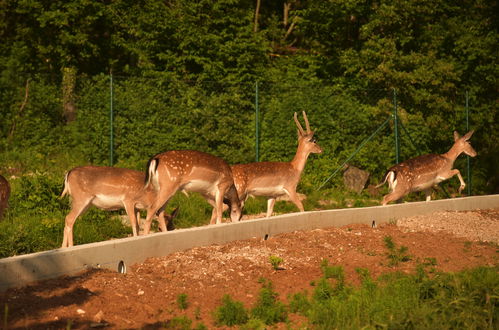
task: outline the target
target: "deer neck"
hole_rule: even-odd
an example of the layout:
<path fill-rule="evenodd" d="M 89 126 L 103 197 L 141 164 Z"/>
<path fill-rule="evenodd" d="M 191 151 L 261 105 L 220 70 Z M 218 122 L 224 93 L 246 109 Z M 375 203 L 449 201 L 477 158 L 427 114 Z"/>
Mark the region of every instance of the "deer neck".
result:
<path fill-rule="evenodd" d="M 297 151 L 292 161 L 291 160 L 291 164 L 300 174 L 303 171 L 309 155 L 311 153 L 305 149 L 303 145 L 304 144 L 299 144 Z"/>
<path fill-rule="evenodd" d="M 443 156 L 451 161 L 452 164 L 462 152 L 462 150 L 459 150 L 457 146 L 455 145 L 453 145 L 450 150 L 446 153 L 443 154 Z"/>

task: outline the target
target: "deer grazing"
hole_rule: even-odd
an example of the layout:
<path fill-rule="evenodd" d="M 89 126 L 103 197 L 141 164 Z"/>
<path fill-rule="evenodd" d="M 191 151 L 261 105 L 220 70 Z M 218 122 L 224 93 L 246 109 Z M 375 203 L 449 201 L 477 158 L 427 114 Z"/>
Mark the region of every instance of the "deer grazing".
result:
<path fill-rule="evenodd" d="M 138 236 L 139 228 L 140 213 L 136 210 L 150 209 L 156 199 L 157 195 L 156 191 L 151 188 L 144 188 L 145 175 L 142 171 L 138 171 L 122 168 L 91 166 L 84 166 L 74 168 L 65 175 L 64 185 L 64 189 L 61 195 L 62 198 L 68 193 L 72 198 L 71 209 L 65 219 L 65 226 L 62 247 L 69 247 L 73 246 L 73 227 L 77 217 L 83 213 L 92 205 L 104 210 L 114 210 L 125 209 L 130 221 L 133 232 L 133 236 Z M 165 231 L 174 229 L 173 223 L 173 219 L 177 214 L 178 209 L 174 210 L 171 215 L 165 215 L 163 208 L 157 211 L 160 230 Z M 169 221 L 167 226 L 165 219 Z"/>
<path fill-rule="evenodd" d="M 210 223 L 221 223 L 224 202 L 228 204 L 230 209 L 230 216 L 233 223 L 241 219 L 241 206 L 234 183 L 231 168 L 223 159 L 207 153 L 191 150 L 172 150 L 153 156 L 148 162 L 145 187 L 153 186 L 157 190 L 158 198 L 148 213 L 143 232 L 148 233 L 153 215 L 164 206 L 177 191 L 188 192 L 198 192 L 214 207 Z"/>
<path fill-rule="evenodd" d="M 398 200 L 412 192 L 425 191 L 426 201 L 431 201 L 431 191 L 432 187 L 445 180 L 457 175 L 461 184 L 459 190 L 459 194 L 464 189 L 465 183 L 461 175 L 459 170 L 452 168 L 455 161 L 462 152 L 474 158 L 477 153 L 468 141 L 471 137 L 474 131 L 471 131 L 461 137 L 455 130 L 454 135 L 454 144 L 448 152 L 443 154 L 432 154 L 422 155 L 408 160 L 391 167 L 384 176 L 383 182 L 377 186 L 377 188 L 382 186 L 388 181 L 391 192 L 383 197 L 382 205 L 385 205 L 392 201 Z"/>
<path fill-rule="evenodd" d="M 0 176 L 0 220 L 2 220 L 4 211 L 8 206 L 8 202 L 10 195 L 10 190 L 11 192 L 10 186 L 7 180 L 1 174 Z"/>
<path fill-rule="evenodd" d="M 270 217 L 273 211 L 274 205 L 277 197 L 287 195 L 302 213 L 304 208 L 296 192 L 296 189 L 308 158 L 311 153 L 322 153 L 322 148 L 316 143 L 313 130 L 312 132 L 305 112 L 303 110 L 303 115 L 306 126 L 306 131 L 304 131 L 297 117 L 297 112 L 294 113 L 294 118 L 298 131 L 298 145 L 296 153 L 291 162 L 257 162 L 233 165 L 232 170 L 236 187 L 242 203 L 250 196 L 262 196 L 268 198 L 266 217 Z"/>

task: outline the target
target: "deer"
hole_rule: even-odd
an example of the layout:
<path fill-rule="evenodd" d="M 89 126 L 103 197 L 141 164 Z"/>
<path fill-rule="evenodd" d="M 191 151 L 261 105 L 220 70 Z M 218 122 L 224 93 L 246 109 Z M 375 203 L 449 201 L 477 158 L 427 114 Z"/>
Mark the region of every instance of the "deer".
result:
<path fill-rule="evenodd" d="M 232 170 L 235 184 L 239 196 L 243 204 L 249 196 L 260 196 L 267 197 L 267 207 L 266 218 L 272 215 L 275 202 L 277 197 L 287 195 L 291 201 L 296 205 L 300 212 L 304 212 L 304 207 L 296 191 L 297 186 L 300 180 L 308 158 L 311 153 L 319 154 L 323 151 L 314 137 L 314 132 L 310 129 L 310 125 L 305 111 L 302 112 L 306 127 L 305 131 L 299 122 L 296 111 L 294 114 L 294 120 L 297 128 L 298 138 L 298 145 L 296 153 L 293 159 L 289 162 L 255 162 L 244 164 L 236 164 L 232 166 Z"/>
<path fill-rule="evenodd" d="M 8 202 L 10 195 L 11 189 L 9 183 L 6 179 L 6 178 L 1 175 L 0 176 L 0 220 L 2 220 L 5 209 L 8 207 Z"/>
<path fill-rule="evenodd" d="M 186 193 L 191 192 L 198 192 L 213 206 L 213 210 L 210 224 L 220 224 L 222 220 L 224 202 L 229 205 L 231 222 L 238 222 L 241 218 L 241 210 L 240 201 L 235 187 L 231 169 L 227 162 L 221 158 L 204 152 L 193 150 L 171 150 L 153 156 L 148 162 L 146 173 L 145 187 L 154 187 L 157 191 L 158 196 L 153 207 L 149 209 L 144 227 L 144 233 L 148 233 L 153 215 L 164 206 L 177 191 Z"/>
<path fill-rule="evenodd" d="M 453 165 L 458 156 L 464 152 L 467 156 L 475 157 L 477 153 L 468 141 L 474 132 L 473 129 L 461 137 L 457 131 L 454 131 L 454 143 L 448 152 L 441 154 L 426 154 L 402 162 L 388 169 L 383 178 L 383 182 L 376 186 L 376 188 L 383 186 L 387 181 L 391 192 L 383 197 L 382 204 L 384 206 L 390 202 L 399 200 L 411 192 L 424 191 L 427 202 L 431 200 L 431 191 L 432 187 L 436 186 L 441 182 L 449 179 L 457 175 L 460 181 L 459 194 L 464 189 L 466 185 L 458 169 L 453 169 Z"/>
<path fill-rule="evenodd" d="M 64 188 L 61 194 L 61 198 L 68 194 L 71 198 L 71 211 L 66 215 L 62 248 L 73 246 L 73 227 L 76 219 L 92 205 L 102 210 L 118 210 L 124 208 L 130 220 L 133 236 L 138 236 L 139 230 L 140 210 L 149 209 L 154 203 L 157 197 L 157 192 L 151 188 L 144 188 L 145 175 L 143 171 L 103 166 L 81 166 L 72 169 L 66 173 L 64 181 Z M 170 215 L 165 214 L 164 208 L 157 210 L 160 231 L 174 230 L 173 219 L 178 215 L 178 207 Z"/>

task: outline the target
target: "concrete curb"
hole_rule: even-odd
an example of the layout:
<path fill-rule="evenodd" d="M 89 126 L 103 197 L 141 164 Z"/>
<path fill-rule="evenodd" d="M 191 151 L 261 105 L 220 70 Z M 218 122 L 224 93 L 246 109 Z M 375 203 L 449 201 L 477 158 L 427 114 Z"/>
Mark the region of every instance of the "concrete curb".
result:
<path fill-rule="evenodd" d="M 377 224 L 383 223 L 403 217 L 426 214 L 444 210 L 453 211 L 499 208 L 499 195 L 487 195 L 423 202 L 419 202 L 360 208 L 294 213 L 268 218 L 249 220 L 241 222 L 199 227 L 143 236 L 126 238 L 76 246 L 71 248 L 59 249 L 0 259 L 0 291 L 29 284 L 38 281 L 76 273 L 89 268 L 105 268 L 125 272 L 126 266 L 142 262 L 147 258 L 161 256 L 195 247 L 219 244 L 256 237 L 266 238 L 277 234 L 301 230 L 309 230 L 328 227 L 337 227 L 354 223 L 372 224 L 373 220 Z"/>

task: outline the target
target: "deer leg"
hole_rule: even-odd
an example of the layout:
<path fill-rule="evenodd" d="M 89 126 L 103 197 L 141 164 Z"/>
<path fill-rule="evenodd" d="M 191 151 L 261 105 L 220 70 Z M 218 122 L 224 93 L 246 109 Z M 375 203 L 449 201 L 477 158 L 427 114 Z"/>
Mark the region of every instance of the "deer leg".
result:
<path fill-rule="evenodd" d="M 215 195 L 215 203 L 214 212 L 216 212 L 216 223 L 218 224 L 222 223 L 223 208 L 224 204 L 223 202 L 224 196 L 224 192 L 223 190 L 219 188 Z"/>
<path fill-rule="evenodd" d="M 160 211 L 158 215 L 158 219 L 159 227 L 161 232 L 166 232 L 168 229 L 166 224 L 165 213 L 163 209 L 162 211 Z M 170 226 L 170 219 L 169 222 L 168 226 Z"/>
<path fill-rule="evenodd" d="M 299 198 L 296 192 L 297 191 L 285 190 L 289 197 L 291 201 L 292 202 L 296 205 L 300 212 L 304 212 L 304 208 L 302 203 Z"/>
<path fill-rule="evenodd" d="M 395 190 L 390 193 L 386 195 L 383 197 L 382 206 L 384 206 L 388 204 L 389 202 L 398 200 L 402 198 L 406 193 L 403 191 L 399 191 Z"/>
<path fill-rule="evenodd" d="M 457 175 L 460 181 L 460 187 L 458 191 L 460 195 L 463 189 L 464 189 L 466 185 L 461 175 L 459 170 L 455 169 L 451 171 L 453 172 L 452 176 L 455 175 Z"/>
<path fill-rule="evenodd" d="M 62 248 L 69 247 L 73 246 L 73 227 L 76 220 L 80 215 L 86 211 L 90 204 L 90 200 L 85 203 L 76 203 L 73 201 L 71 210 L 68 214 L 65 219 L 65 226 L 63 235 Z"/>
<path fill-rule="evenodd" d="M 138 236 L 139 227 L 138 225 L 138 221 L 140 218 L 140 213 L 136 214 L 135 213 L 135 208 L 133 204 L 134 203 L 126 202 L 125 204 L 124 202 L 125 210 L 129 218 L 131 227 L 132 227 L 133 237 Z"/>
<path fill-rule="evenodd" d="M 175 193 L 179 187 L 176 185 L 170 185 L 169 187 L 165 187 L 162 192 L 160 191 L 156 200 L 152 206 L 147 209 L 147 214 L 146 219 L 144 225 L 144 235 L 149 234 L 152 221 L 155 215 L 166 207 L 166 205 L 170 199 Z"/>
<path fill-rule="evenodd" d="M 269 198 L 267 201 L 267 211 L 266 216 L 267 218 L 271 216 L 273 212 L 273 210 L 275 203 L 276 199 L 274 198 Z"/>
<path fill-rule="evenodd" d="M 432 189 L 431 187 L 425 190 L 424 191 L 426 199 L 426 202 L 429 202 L 431 199 L 431 195 Z"/>

